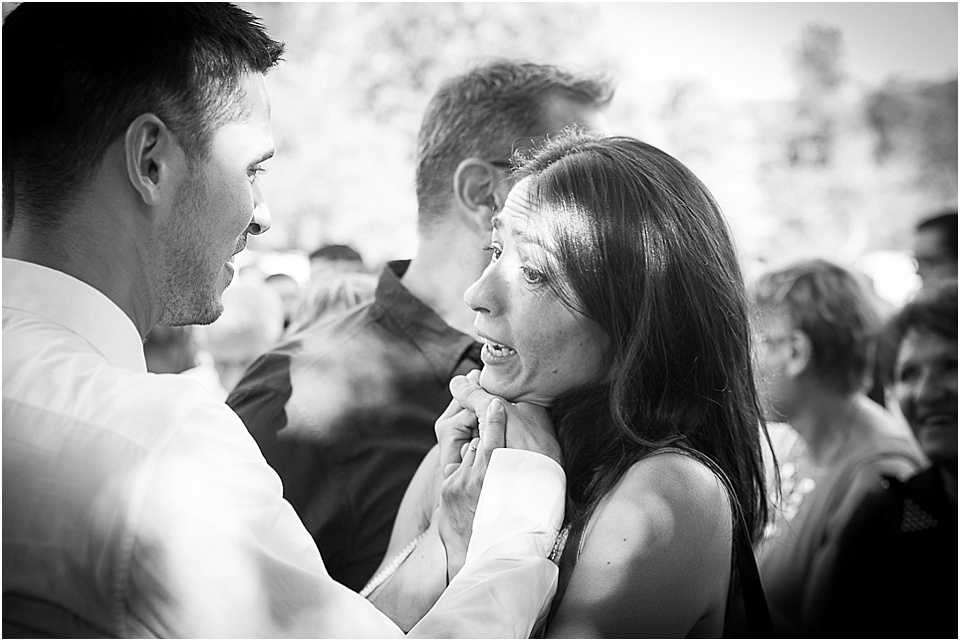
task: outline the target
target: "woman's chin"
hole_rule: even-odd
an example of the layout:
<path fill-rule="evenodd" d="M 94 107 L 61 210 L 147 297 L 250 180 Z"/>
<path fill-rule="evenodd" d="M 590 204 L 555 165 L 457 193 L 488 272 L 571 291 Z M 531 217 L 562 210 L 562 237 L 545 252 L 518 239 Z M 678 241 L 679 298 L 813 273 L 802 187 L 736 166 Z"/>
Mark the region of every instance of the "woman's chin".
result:
<path fill-rule="evenodd" d="M 553 398 L 539 393 L 535 390 L 529 390 L 514 384 L 510 381 L 505 381 L 491 374 L 485 367 L 481 372 L 479 380 L 480 386 L 489 393 L 502 398 L 512 403 L 529 403 L 547 407 L 552 404 Z"/>

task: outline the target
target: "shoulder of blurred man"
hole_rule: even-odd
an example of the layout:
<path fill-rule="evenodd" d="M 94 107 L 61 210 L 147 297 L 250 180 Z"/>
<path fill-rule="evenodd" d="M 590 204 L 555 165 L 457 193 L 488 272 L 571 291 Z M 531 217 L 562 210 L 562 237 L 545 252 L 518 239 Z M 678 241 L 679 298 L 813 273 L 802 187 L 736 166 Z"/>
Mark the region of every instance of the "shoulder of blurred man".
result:
<path fill-rule="evenodd" d="M 260 358 L 249 368 L 226 401 L 241 416 L 250 431 L 259 437 L 273 437 L 282 429 L 286 438 L 300 438 L 335 444 L 342 438 L 352 439 L 356 429 L 339 429 L 363 417 L 370 433 L 369 421 L 384 420 L 384 414 L 402 415 L 416 408 L 415 415 L 427 415 L 430 426 L 449 400 L 448 384 L 464 355 L 475 343 L 474 339 L 448 327 L 438 315 L 408 292 L 399 280 L 409 262 L 399 260 L 383 268 L 374 299 L 296 332 Z"/>
<path fill-rule="evenodd" d="M 375 570 L 389 540 L 390 528 L 406 487 L 426 452 L 436 443 L 435 422 L 450 400 L 449 380 L 478 366 L 478 361 L 465 357 L 475 341 L 450 327 L 401 285 L 400 280 L 407 263 L 399 261 L 384 268 L 373 300 L 292 334 L 284 343 L 255 361 L 226 401 L 236 411 L 258 443 L 266 460 L 279 474 L 287 497 L 322 550 L 330 576 L 359 591 Z"/>

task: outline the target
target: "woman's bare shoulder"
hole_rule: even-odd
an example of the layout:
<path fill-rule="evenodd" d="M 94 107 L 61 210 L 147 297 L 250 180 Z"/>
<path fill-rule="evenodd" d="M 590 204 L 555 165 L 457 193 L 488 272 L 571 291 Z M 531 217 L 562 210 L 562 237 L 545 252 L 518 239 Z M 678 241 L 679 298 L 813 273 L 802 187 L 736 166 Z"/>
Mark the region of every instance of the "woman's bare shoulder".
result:
<path fill-rule="evenodd" d="M 704 625 L 719 634 L 729 578 L 732 528 L 730 503 L 723 484 L 706 464 L 681 453 L 664 452 L 650 456 L 634 464 L 600 503 L 584 531 L 582 549 L 558 614 L 548 633 L 554 635 L 598 633 L 604 636 L 678 638 Z"/>
<path fill-rule="evenodd" d="M 704 463 L 688 455 L 677 452 L 665 452 L 648 456 L 633 465 L 600 505 L 592 521 L 594 529 L 608 529 L 622 541 L 624 532 L 643 532 L 652 539 L 645 544 L 672 542 L 676 545 L 714 543 L 718 533 L 730 527 L 731 521 L 730 501 L 724 485 L 713 471 Z"/>

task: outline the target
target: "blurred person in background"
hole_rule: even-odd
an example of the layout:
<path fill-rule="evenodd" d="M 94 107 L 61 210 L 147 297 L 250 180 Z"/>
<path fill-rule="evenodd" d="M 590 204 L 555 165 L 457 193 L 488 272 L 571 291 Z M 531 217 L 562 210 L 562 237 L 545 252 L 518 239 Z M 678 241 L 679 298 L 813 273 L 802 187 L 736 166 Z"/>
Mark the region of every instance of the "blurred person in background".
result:
<path fill-rule="evenodd" d="M 291 335 L 317 323 L 322 319 L 343 312 L 371 299 L 376 289 L 377 277 L 372 274 L 350 271 L 337 274 L 330 273 L 310 283 L 306 291 L 292 317 L 292 321 L 287 329 L 287 334 Z"/>
<path fill-rule="evenodd" d="M 251 278 L 241 278 L 227 288 L 223 295 L 223 312 L 218 319 L 208 325 L 197 327 L 198 337 L 206 363 L 184 374 L 198 377 L 220 400 L 224 400 L 249 366 L 257 357 L 273 346 L 282 335 L 284 316 L 283 303 L 276 291 L 267 284 Z M 212 371 L 216 376 L 203 375 Z"/>
<path fill-rule="evenodd" d="M 927 217 L 916 226 L 913 241 L 913 254 L 917 267 L 917 273 L 921 279 L 923 288 L 945 281 L 958 279 L 958 216 L 956 208 Z"/>
<path fill-rule="evenodd" d="M 291 320 L 295 311 L 300 303 L 300 298 L 302 294 L 302 289 L 299 282 L 292 276 L 286 273 L 280 272 L 267 275 L 263 281 L 279 295 L 283 305 L 283 326 L 287 327 Z"/>
<path fill-rule="evenodd" d="M 331 271 L 336 272 L 353 271 L 364 272 L 366 268 L 363 258 L 359 251 L 347 244 L 325 244 L 312 251 L 308 256 L 311 275 L 311 280 L 315 280 L 321 275 Z"/>
<path fill-rule="evenodd" d="M 2 478 L 3 637 L 100 638 L 398 637 L 402 631 L 365 599 L 331 579 L 313 540 L 283 496 L 279 481 L 234 411 L 182 375 L 148 373 L 141 341 L 157 326 L 213 323 L 223 310 L 222 294 L 234 276 L 234 256 L 272 223 L 257 178 L 275 149 L 265 74 L 277 64 L 285 47 L 269 37 L 256 17 L 229 3 L 19 3 L 3 21 L 4 87 L 16 100 L 5 101 L 2 152 L 3 235 Z M 507 637 L 527 635 L 556 586 L 556 567 L 546 559 L 563 515 L 564 473 L 551 456 L 559 450 L 548 419 L 490 401 L 484 440 L 438 428 L 438 439 L 450 450 L 468 450 L 451 475 L 440 516 L 447 524 L 445 543 L 460 549 L 463 514 L 478 511 L 466 564 L 449 567 L 451 585 L 414 632 L 430 638 L 472 634 Z"/>
<path fill-rule="evenodd" d="M 780 461 L 781 502 L 769 531 L 758 549 L 760 571 L 777 633 L 786 636 L 808 636 L 815 625 L 808 609 L 830 584 L 837 553 L 837 544 L 855 508 L 883 475 L 904 477 L 917 471 L 925 459 L 904 424 L 865 395 L 880 318 L 857 277 L 837 265 L 816 258 L 761 275 L 751 288 L 759 337 L 758 380 L 767 419 L 788 422 L 799 436 L 797 447 Z"/>
<path fill-rule="evenodd" d="M 603 129 L 603 111 L 613 95 L 608 83 L 548 65 L 497 59 L 446 81 L 433 96 L 424 115 L 418 139 L 416 186 L 419 211 L 417 252 L 413 259 L 391 262 L 382 270 L 374 298 L 347 315 L 308 327 L 256 361 L 226 401 L 240 415 L 283 482 L 284 493 L 312 533 L 334 578 L 359 591 L 377 568 L 386 549 L 401 498 L 420 461 L 436 441 L 434 422 L 450 401 L 450 378 L 480 367 L 480 346 L 473 332 L 473 312 L 463 304 L 463 292 L 479 277 L 486 263 L 492 216 L 499 211 L 513 182 L 510 173 L 510 156 L 571 125 Z"/>
<path fill-rule="evenodd" d="M 819 604 L 821 625 L 814 633 L 824 637 L 895 638 L 956 638 L 958 505 L 957 380 L 957 281 L 945 281 L 925 288 L 890 320 L 882 336 L 880 358 L 887 383 L 931 465 L 905 481 L 893 476 L 884 476 L 855 512 L 840 541 L 834 580 Z"/>

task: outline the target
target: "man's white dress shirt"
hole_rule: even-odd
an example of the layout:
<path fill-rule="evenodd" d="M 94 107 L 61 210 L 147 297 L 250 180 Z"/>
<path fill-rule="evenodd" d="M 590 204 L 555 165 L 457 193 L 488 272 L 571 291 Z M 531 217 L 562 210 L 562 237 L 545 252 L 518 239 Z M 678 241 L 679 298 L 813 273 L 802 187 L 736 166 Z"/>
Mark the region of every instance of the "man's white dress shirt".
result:
<path fill-rule="evenodd" d="M 174 374 L 147 373 L 139 335 L 130 319 L 101 292 L 62 272 L 3 258 L 2 413 L 3 636 L 95 636 L 266 637 L 299 636 L 352 638 L 401 636 L 400 629 L 362 597 L 329 578 L 315 544 L 282 494 L 281 483 L 236 415 L 193 380 Z M 410 635 L 429 637 L 526 637 L 555 591 L 557 569 L 546 558 L 563 516 L 564 472 L 552 460 L 534 453 L 497 449 L 485 479 L 466 565 Z"/>

